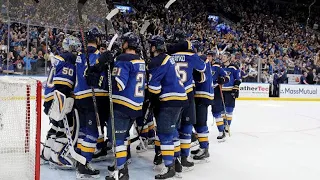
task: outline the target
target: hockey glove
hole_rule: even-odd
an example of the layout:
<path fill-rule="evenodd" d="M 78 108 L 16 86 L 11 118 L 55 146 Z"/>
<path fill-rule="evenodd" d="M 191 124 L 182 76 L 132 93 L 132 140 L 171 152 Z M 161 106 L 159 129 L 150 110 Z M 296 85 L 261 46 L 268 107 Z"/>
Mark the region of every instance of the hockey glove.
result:
<path fill-rule="evenodd" d="M 96 64 L 97 70 L 101 72 L 105 70 L 108 66 L 110 64 L 111 66 L 114 60 L 114 56 L 112 52 L 111 51 L 107 51 L 103 53 L 102 53 L 98 60 L 98 63 Z"/>
<path fill-rule="evenodd" d="M 231 94 L 233 98 L 238 98 L 239 96 L 239 87 L 238 86 L 234 86 L 232 90 Z"/>
<path fill-rule="evenodd" d="M 218 84 L 223 85 L 225 82 L 225 78 L 223 77 L 218 77 L 217 82 Z"/>
<path fill-rule="evenodd" d="M 88 86 L 99 87 L 101 86 L 100 82 L 100 78 L 102 77 L 99 71 L 98 71 L 96 66 L 91 66 L 93 67 L 88 67 L 85 72 L 85 78 Z"/>

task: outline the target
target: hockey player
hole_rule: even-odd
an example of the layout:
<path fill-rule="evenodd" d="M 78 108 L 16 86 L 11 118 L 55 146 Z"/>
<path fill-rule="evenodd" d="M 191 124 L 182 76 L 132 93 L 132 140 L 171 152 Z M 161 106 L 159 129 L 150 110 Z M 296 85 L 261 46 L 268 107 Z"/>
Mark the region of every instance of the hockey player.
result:
<path fill-rule="evenodd" d="M 150 63 L 147 67 L 149 78 L 148 89 L 150 93 L 151 104 L 152 104 L 157 125 L 157 137 L 160 141 L 160 146 L 162 158 L 164 162 L 165 167 L 161 173 L 155 176 L 155 179 L 167 179 L 175 176 L 176 170 L 180 167 L 175 167 L 174 152 L 175 152 L 174 139 L 178 139 L 178 133 L 177 128 L 179 127 L 180 117 L 182 113 L 182 109 L 187 103 L 187 95 L 185 92 L 184 86 L 180 79 L 180 76 L 176 70 L 176 65 L 169 55 L 165 54 L 165 41 L 163 37 L 154 35 L 150 41 L 152 58 Z M 157 151 L 155 158 L 159 157 Z M 180 163 L 177 164 L 181 167 Z"/>
<path fill-rule="evenodd" d="M 77 71 L 76 75 L 77 81 L 74 91 L 75 97 L 75 104 L 77 109 L 79 113 L 80 125 L 80 130 L 77 145 L 77 150 L 81 155 L 85 157 L 87 162 L 85 165 L 77 163 L 77 168 L 76 175 L 78 179 L 100 178 L 99 171 L 92 168 L 89 163 L 91 162 L 94 153 L 96 149 L 99 136 L 97 126 L 96 115 L 95 113 L 93 100 L 92 98 L 93 94 L 90 86 L 94 86 L 95 95 L 97 102 L 97 106 L 101 108 L 106 108 L 105 106 L 100 104 L 100 102 L 108 102 L 107 98 L 108 94 L 104 87 L 105 82 L 106 78 L 105 76 L 105 72 L 99 73 L 95 72 L 93 68 L 96 63 L 100 55 L 100 53 L 97 48 L 99 41 L 100 32 L 98 28 L 94 28 L 87 32 L 86 36 L 88 44 L 87 52 L 83 52 L 78 55 L 76 63 L 76 67 Z M 104 112 L 99 114 L 101 123 L 106 122 L 106 115 L 102 114 L 109 111 L 105 109 L 101 110 L 100 108 L 99 112 Z M 89 61 L 89 66 L 87 63 L 86 57 L 86 53 L 88 53 Z"/>
<path fill-rule="evenodd" d="M 115 133 L 116 139 L 116 149 L 115 147 L 116 154 L 117 168 L 119 172 L 118 176 L 120 180 L 129 180 L 129 174 L 127 164 L 127 147 L 125 144 L 125 140 L 134 121 L 138 117 L 142 116 L 142 107 L 144 99 L 145 81 L 145 63 L 138 54 L 138 49 L 140 45 L 139 38 L 133 32 L 129 32 L 124 34 L 122 38 L 123 42 L 122 47 L 124 53 L 120 55 L 115 59 L 112 75 L 113 93 L 114 119 L 115 132 L 112 132 L 111 126 L 108 126 L 108 132 L 113 133 Z M 116 176 L 114 169 L 114 165 L 113 167 L 108 167 L 109 173 L 105 180 L 114 180 Z"/>
<path fill-rule="evenodd" d="M 188 157 L 190 153 L 191 142 L 191 138 L 193 126 L 196 122 L 195 106 L 194 97 L 194 93 L 193 89 L 194 85 L 193 78 L 192 74 L 194 69 L 200 72 L 204 72 L 206 68 L 205 64 L 195 52 L 194 54 L 191 42 L 180 39 L 180 43 L 178 43 L 172 48 L 175 50 L 167 50 L 171 52 L 176 51 L 177 52 L 172 55 L 172 59 L 176 62 L 176 67 L 179 74 L 182 82 L 184 85 L 186 92 L 188 96 L 188 106 L 183 109 L 181 121 L 181 126 L 179 130 L 181 153 L 181 163 L 185 172 L 193 169 L 194 163 L 188 161 Z"/>
<path fill-rule="evenodd" d="M 41 156 L 43 160 L 51 161 L 49 162 L 59 168 L 68 169 L 73 168 L 73 162 L 68 158 L 62 157 L 61 153 L 67 144 L 67 140 L 65 132 L 65 128 L 62 119 L 51 118 L 60 112 L 54 110 L 57 108 L 52 106 L 60 105 L 57 103 L 52 103 L 54 98 L 54 92 L 55 90 L 59 91 L 64 94 L 67 98 L 71 98 L 71 92 L 73 91 L 75 80 L 75 65 L 77 54 L 77 50 L 81 45 L 80 41 L 75 37 L 69 36 L 63 40 L 62 47 L 62 54 L 51 57 L 52 68 L 51 69 L 47 81 L 45 89 L 45 94 L 44 111 L 49 117 L 51 125 L 51 128 L 48 133 L 47 137 Z M 67 117 L 70 128 L 72 130 L 74 125 L 72 113 L 68 113 Z"/>
<path fill-rule="evenodd" d="M 223 86 L 222 89 L 224 97 L 226 109 L 226 112 L 223 114 L 226 114 L 226 117 L 224 117 L 224 122 L 226 126 L 225 127 L 225 131 L 227 132 L 229 131 L 228 127 L 230 127 L 232 120 L 233 111 L 235 107 L 235 101 L 239 96 L 239 87 L 241 83 L 241 72 L 238 66 L 233 62 L 231 62 L 231 57 L 229 53 L 227 53 L 222 60 L 223 66 L 224 64 L 224 69 L 227 73 L 230 78 L 230 81 Z"/>
<path fill-rule="evenodd" d="M 192 42 L 194 49 L 201 58 L 206 64 L 206 68 L 205 72 L 201 73 L 194 71 L 195 88 L 195 92 L 196 116 L 196 123 L 194 126 L 197 134 L 197 138 L 199 142 L 200 149 L 195 152 L 191 153 L 196 155 L 192 156 L 194 160 L 198 161 L 206 159 L 209 157 L 209 152 L 208 150 L 209 146 L 209 142 L 208 138 L 209 132 L 207 122 L 208 106 L 211 105 L 214 98 L 214 94 L 212 74 L 211 63 L 207 57 L 202 55 L 203 47 L 200 42 L 196 40 Z"/>
<path fill-rule="evenodd" d="M 223 119 L 221 113 L 224 109 L 221 95 L 221 91 L 220 87 L 224 84 L 229 82 L 230 78 L 220 65 L 220 63 L 215 62 L 212 60 L 213 63 L 212 68 L 213 79 L 214 93 L 214 100 L 212 106 L 212 112 L 213 116 L 215 119 L 219 134 L 217 138 L 219 142 L 221 142 L 225 141 L 225 136 L 226 138 L 225 132 L 225 128 Z M 226 54 L 222 55 L 222 59 L 224 59 L 228 56 L 227 54 L 229 53 L 224 53 Z M 209 57 L 207 58 L 211 59 L 210 55 L 208 55 Z"/>

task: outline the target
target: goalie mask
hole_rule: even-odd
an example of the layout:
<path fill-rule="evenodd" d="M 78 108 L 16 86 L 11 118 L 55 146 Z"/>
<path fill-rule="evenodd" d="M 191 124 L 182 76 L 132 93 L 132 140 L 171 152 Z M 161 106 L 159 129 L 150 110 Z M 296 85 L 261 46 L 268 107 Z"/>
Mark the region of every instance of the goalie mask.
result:
<path fill-rule="evenodd" d="M 82 45 L 79 39 L 75 37 L 70 35 L 71 36 L 69 36 L 64 39 L 62 43 L 62 47 L 64 52 L 69 52 L 75 54 L 77 54 L 77 51 L 81 49 L 81 45 Z"/>

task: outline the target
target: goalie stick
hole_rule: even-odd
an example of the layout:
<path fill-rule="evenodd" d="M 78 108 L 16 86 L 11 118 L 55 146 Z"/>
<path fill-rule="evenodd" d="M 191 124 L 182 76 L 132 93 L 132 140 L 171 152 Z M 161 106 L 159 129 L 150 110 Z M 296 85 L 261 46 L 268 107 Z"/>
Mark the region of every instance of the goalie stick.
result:
<path fill-rule="evenodd" d="M 65 129 L 65 133 L 68 141 L 68 145 L 64 148 L 62 154 L 61 152 L 62 157 L 67 158 L 67 155 L 70 153 L 71 156 L 77 161 L 84 165 L 86 164 L 86 158 L 75 152 L 74 148 L 73 148 L 77 139 L 79 131 L 79 130 L 77 127 L 76 133 L 75 140 L 72 140 L 72 136 L 70 131 L 70 127 L 66 116 L 65 114 L 62 120 L 64 124 Z M 58 96 L 63 97 L 60 99 L 66 99 L 66 96 L 62 93 L 56 90 L 53 92 Z M 77 115 L 76 113 L 76 118 L 77 122 L 75 123 L 79 123 L 79 120 Z M 62 107 L 65 107 L 65 102 L 67 101 L 64 101 L 64 105 L 63 103 Z"/>

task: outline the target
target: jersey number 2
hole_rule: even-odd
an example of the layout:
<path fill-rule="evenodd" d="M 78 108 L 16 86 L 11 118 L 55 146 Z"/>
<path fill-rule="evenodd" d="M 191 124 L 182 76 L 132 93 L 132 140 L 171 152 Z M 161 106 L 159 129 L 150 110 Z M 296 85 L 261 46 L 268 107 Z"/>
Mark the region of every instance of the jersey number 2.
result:
<path fill-rule="evenodd" d="M 144 97 L 144 80 L 145 78 L 143 73 L 138 73 L 136 76 L 136 80 L 137 82 L 135 88 L 135 97 Z"/>

